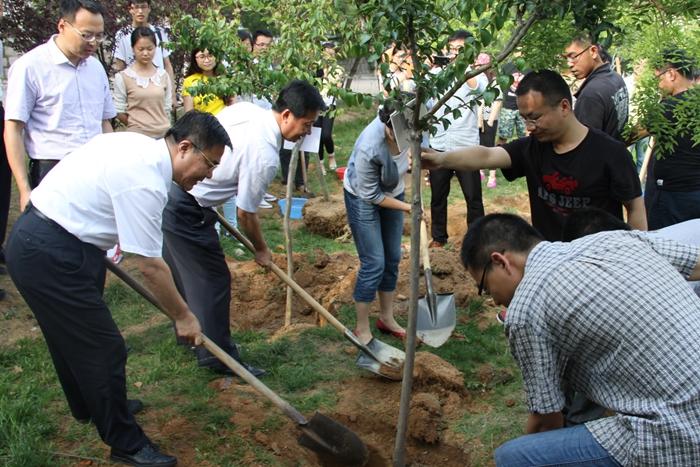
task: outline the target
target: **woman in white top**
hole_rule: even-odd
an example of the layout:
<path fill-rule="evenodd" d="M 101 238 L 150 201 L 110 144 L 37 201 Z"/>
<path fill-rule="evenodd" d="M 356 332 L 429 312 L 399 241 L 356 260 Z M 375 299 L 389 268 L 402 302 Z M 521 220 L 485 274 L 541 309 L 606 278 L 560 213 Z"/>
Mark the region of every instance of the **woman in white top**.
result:
<path fill-rule="evenodd" d="M 132 131 L 156 138 L 162 137 L 170 126 L 169 110 L 171 106 L 171 90 L 172 84 L 166 71 L 153 65 L 153 59 L 156 49 L 156 37 L 154 31 L 147 27 L 136 27 L 131 36 L 131 43 L 133 48 L 135 60 L 133 64 L 115 76 L 114 85 L 114 99 L 118 120 L 127 126 L 128 131 Z"/>

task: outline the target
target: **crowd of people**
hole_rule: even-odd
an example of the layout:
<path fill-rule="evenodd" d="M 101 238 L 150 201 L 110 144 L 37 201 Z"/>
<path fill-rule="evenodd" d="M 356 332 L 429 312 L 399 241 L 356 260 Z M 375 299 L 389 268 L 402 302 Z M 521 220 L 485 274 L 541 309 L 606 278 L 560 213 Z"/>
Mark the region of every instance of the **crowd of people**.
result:
<path fill-rule="evenodd" d="M 700 298 L 684 281 L 700 279 L 700 220 L 700 148 L 688 134 L 678 138 L 672 154 L 650 164 L 645 194 L 623 133 L 629 111 L 628 90 L 603 48 L 586 36 L 576 36 L 561 54 L 572 75 L 582 81 L 574 95 L 561 73 L 549 70 L 522 72 L 511 65 L 512 87 L 489 107 L 472 105 L 495 77 L 487 72 L 468 79 L 435 115 L 450 125 L 437 124 L 421 155 L 431 192 L 431 248 L 447 244 L 447 204 L 452 176 L 457 177 L 467 204 L 467 232 L 461 246 L 461 261 L 482 292 L 508 308 L 499 313 L 514 357 L 522 370 L 530 415 L 525 436 L 508 442 L 496 451 L 496 465 L 549 465 L 592 461 L 600 465 L 692 465 L 700 463 L 700 365 L 693 349 L 700 336 Z M 275 199 L 266 190 L 281 169 L 285 181 L 291 153 L 282 146 L 321 128 L 320 154 L 326 153 L 329 168 L 335 168 L 332 87 L 340 84 L 342 69 L 319 69 L 320 89 L 303 80 L 291 80 L 272 101 L 256 96 L 202 95 L 198 88 L 226 70 L 206 46 L 192 50 L 182 89 L 184 113 L 172 124 L 178 98 L 166 31 L 149 23 L 150 2 L 136 0 L 128 3 L 132 22 L 115 36 L 113 85 L 93 54 L 104 38 L 104 9 L 94 0 L 61 0 L 58 33 L 14 62 L 9 74 L 0 162 L 0 240 L 4 239 L 11 170 L 18 189 L 20 214 L 0 258 L 41 327 L 72 415 L 80 422 L 93 423 L 116 461 L 132 465 L 175 465 L 176 461 L 151 442 L 133 417 L 143 404 L 127 399 L 125 379 L 127 348 L 102 296 L 106 271 L 105 252 L 115 245 L 132 255 L 148 286 L 173 321 L 177 341 L 194 347 L 198 365 L 226 375 L 232 372 L 199 344 L 204 333 L 255 376 L 263 377 L 266 370 L 244 363 L 230 332 L 231 279 L 217 231 L 217 206 L 253 242 L 256 263 L 268 267 L 272 258 L 257 213 Z M 343 189 L 347 217 L 360 262 L 353 294 L 357 316 L 355 334 L 363 344 L 372 341 L 371 305 L 378 296 L 380 313 L 374 325 L 380 331 L 404 339 L 407 333 L 393 315 L 404 217 L 413 207 L 404 200 L 409 154 L 401 148 L 391 119 L 400 107 L 389 98 L 357 139 L 348 160 Z M 695 62 L 683 50 L 667 49 L 656 72 L 669 121 L 697 79 Z M 507 180 L 526 179 L 532 225 L 515 215 L 485 213 L 481 185 L 488 169 L 487 187 L 495 187 L 498 168 Z M 405 50 L 392 44 L 385 55 L 390 74 L 380 79 L 388 87 L 411 93 L 415 86 Z M 431 65 L 435 74 L 456 60 L 472 33 L 458 29 L 447 38 L 447 49 Z M 270 30 L 239 31 L 239 38 L 254 60 L 274 42 Z M 301 191 L 309 191 L 300 171 L 293 181 Z M 491 57 L 481 53 L 473 66 L 488 64 Z M 328 55 L 334 54 L 334 42 L 321 44 Z M 115 117 L 127 130 L 112 132 Z"/>

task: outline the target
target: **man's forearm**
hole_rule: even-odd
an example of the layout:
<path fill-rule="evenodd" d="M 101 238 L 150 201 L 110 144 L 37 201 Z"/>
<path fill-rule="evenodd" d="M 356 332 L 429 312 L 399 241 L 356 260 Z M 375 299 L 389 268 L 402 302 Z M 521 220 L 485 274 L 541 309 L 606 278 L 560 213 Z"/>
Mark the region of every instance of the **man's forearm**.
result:
<path fill-rule="evenodd" d="M 526 433 L 530 434 L 543 432 L 561 428 L 564 426 L 564 419 L 561 412 L 553 412 L 555 413 L 543 414 L 539 414 L 531 413 L 528 418 L 526 428 Z"/>
<path fill-rule="evenodd" d="M 237 208 L 238 220 L 239 224 L 242 228 L 243 232 L 246 236 L 253 244 L 254 248 L 259 252 L 267 250 L 268 248 L 263 236 L 259 220 L 257 213 L 250 213 L 239 208 Z"/>
<path fill-rule="evenodd" d="M 491 169 L 506 168 L 510 167 L 510 158 L 505 150 L 499 147 L 491 148 L 480 146 L 471 146 L 442 153 L 440 167 L 456 170 L 468 170 Z"/>
<path fill-rule="evenodd" d="M 155 296 L 163 307 L 166 314 L 173 320 L 179 320 L 184 318 L 189 312 L 187 305 L 177 290 L 170 270 L 167 264 L 162 258 L 152 258 L 138 257 L 137 264 L 144 278 L 147 287 Z"/>
<path fill-rule="evenodd" d="M 31 190 L 27 172 L 26 161 L 26 151 L 23 138 L 24 123 L 7 119 L 5 123 L 4 137 L 8 161 L 11 170 L 13 174 L 21 195 L 24 193 L 28 194 Z"/>
<path fill-rule="evenodd" d="M 646 212 L 643 198 L 641 196 L 623 204 L 627 212 L 627 223 L 634 229 L 644 231 L 648 230 Z"/>
<path fill-rule="evenodd" d="M 113 128 L 110 120 L 102 120 L 102 133 L 111 133 L 113 132 Z"/>

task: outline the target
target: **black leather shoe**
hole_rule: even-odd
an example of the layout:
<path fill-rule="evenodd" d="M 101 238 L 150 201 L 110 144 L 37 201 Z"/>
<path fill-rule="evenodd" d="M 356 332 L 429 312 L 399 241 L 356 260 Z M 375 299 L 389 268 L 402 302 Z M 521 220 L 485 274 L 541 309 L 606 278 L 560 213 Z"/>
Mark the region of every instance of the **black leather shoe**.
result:
<path fill-rule="evenodd" d="M 138 451 L 131 454 L 112 448 L 110 458 L 111 461 L 122 463 L 128 465 L 143 467 L 163 467 L 174 466 L 177 464 L 177 460 L 174 456 L 170 456 L 162 453 L 155 446 L 149 442 Z"/>
<path fill-rule="evenodd" d="M 206 367 L 215 373 L 227 376 L 237 376 L 233 371 L 222 363 L 218 363 L 214 365 Z M 267 373 L 264 369 L 258 368 L 243 362 L 238 362 L 255 377 L 259 378 L 263 376 Z"/>

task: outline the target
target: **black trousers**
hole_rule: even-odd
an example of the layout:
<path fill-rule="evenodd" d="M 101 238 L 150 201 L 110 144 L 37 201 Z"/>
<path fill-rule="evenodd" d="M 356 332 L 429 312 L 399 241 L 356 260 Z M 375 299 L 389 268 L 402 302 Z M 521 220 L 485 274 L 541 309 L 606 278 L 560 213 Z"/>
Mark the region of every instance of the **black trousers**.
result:
<path fill-rule="evenodd" d="M 320 160 L 324 160 L 324 150 L 330 154 L 334 154 L 333 128 L 334 122 L 334 116 L 333 118 L 325 116 L 319 116 L 320 125 L 321 131 L 320 143 L 318 152 Z"/>
<path fill-rule="evenodd" d="M 169 193 L 169 199 L 163 214 L 164 247 L 163 256 L 171 269 L 177 288 L 200 323 L 203 333 L 234 358 L 240 360 L 237 350 L 231 339 L 230 324 L 231 277 L 215 226 L 217 217 L 213 210 L 201 207 L 192 196 L 173 183 Z M 218 366 L 218 359 L 208 352 L 204 347 L 200 346 L 196 350 L 199 366 Z"/>
<path fill-rule="evenodd" d="M 286 185 L 288 177 L 289 168 L 291 161 L 292 150 L 282 148 L 279 153 L 282 175 L 282 183 Z M 301 154 L 297 165 L 294 180 L 295 187 L 300 187 L 304 185 L 304 182 L 301 163 Z M 309 154 L 305 154 L 305 165 L 308 175 Z"/>
<path fill-rule="evenodd" d="M 4 138 L 4 109 L 0 101 L 0 263 L 4 263 L 4 253 L 3 244 L 5 239 L 7 226 L 9 217 L 9 212 L 11 192 L 11 173 L 5 149 Z"/>
<path fill-rule="evenodd" d="M 452 176 L 456 176 L 467 204 L 467 221 L 468 225 L 484 215 L 484 210 L 479 171 L 456 171 L 449 169 L 429 170 L 431 189 L 431 231 L 433 240 L 443 243 L 447 243 L 447 208 Z"/>
<path fill-rule="evenodd" d="M 53 169 L 60 160 L 34 159 L 30 159 L 29 164 L 29 177 L 30 185 L 32 189 L 36 188 L 51 169 Z"/>
<path fill-rule="evenodd" d="M 497 119 L 491 127 L 488 123 L 484 121 L 484 128 L 479 130 L 479 145 L 489 147 L 494 147 L 497 134 L 497 128 L 498 122 Z"/>
<path fill-rule="evenodd" d="M 35 316 L 45 338 L 60 382 L 72 414 L 78 420 L 92 420 L 104 442 L 112 447 L 129 452 L 139 450 L 148 440 L 127 407 L 125 368 L 127 356 L 125 343 L 102 297 L 105 277 L 104 251 L 92 245 L 81 241 L 54 222 L 41 218 L 31 206 L 20 217 L 14 225 L 7 244 L 7 267 L 13 281 Z"/>

